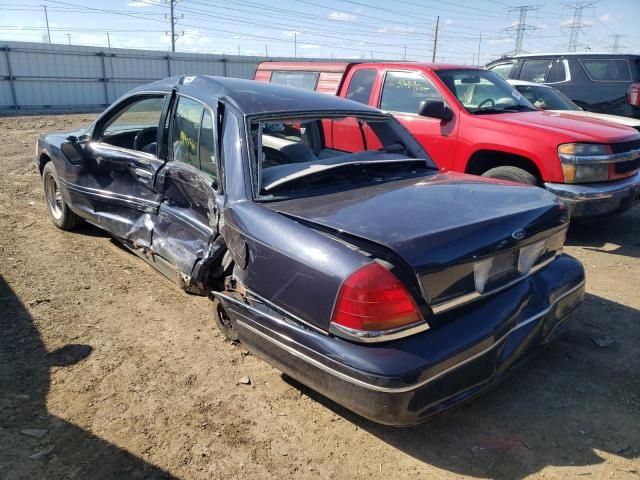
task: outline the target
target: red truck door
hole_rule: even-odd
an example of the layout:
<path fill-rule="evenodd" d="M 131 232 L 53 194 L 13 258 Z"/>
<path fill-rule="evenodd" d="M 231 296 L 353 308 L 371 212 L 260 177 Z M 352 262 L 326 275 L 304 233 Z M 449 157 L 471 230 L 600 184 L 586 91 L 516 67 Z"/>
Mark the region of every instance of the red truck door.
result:
<path fill-rule="evenodd" d="M 459 116 L 456 108 L 447 102 L 431 80 L 422 72 L 411 70 L 388 69 L 382 73 L 381 88 L 376 89 L 372 98 L 371 105 L 391 113 L 414 135 L 440 168 L 447 170 L 453 169 L 456 151 Z M 454 118 L 448 121 L 421 116 L 417 114 L 422 101 L 435 100 L 445 102 L 454 113 Z"/>

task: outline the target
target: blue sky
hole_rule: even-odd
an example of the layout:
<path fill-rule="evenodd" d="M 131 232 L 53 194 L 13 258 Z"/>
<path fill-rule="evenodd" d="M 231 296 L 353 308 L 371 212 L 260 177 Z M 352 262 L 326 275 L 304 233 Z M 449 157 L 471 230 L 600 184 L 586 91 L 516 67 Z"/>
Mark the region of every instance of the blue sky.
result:
<path fill-rule="evenodd" d="M 476 64 L 480 42 L 480 63 L 485 63 L 513 49 L 516 43 L 509 29 L 517 22 L 518 13 L 511 8 L 526 3 L 521 0 L 396 0 L 392 2 L 380 0 L 272 0 L 268 2 L 256 0 L 182 0 L 176 4 L 176 13 L 180 18 L 176 32 L 181 34 L 176 45 L 177 51 L 255 55 L 288 56 L 312 57 L 405 59 L 421 61 L 431 60 L 436 16 L 441 16 L 437 61 Z M 0 0 L 0 40 L 47 41 L 43 4 L 47 6 L 52 42 L 99 46 L 107 46 L 107 31 L 112 47 L 159 49 L 169 50 L 168 2 L 162 0 Z M 626 35 L 619 40 L 621 51 L 640 53 L 640 33 L 637 28 L 640 11 L 640 0 L 601 0 L 583 11 L 584 31 L 579 34 L 579 50 L 610 51 L 614 34 Z M 573 11 L 557 2 L 545 3 L 541 0 L 537 11 L 528 12 L 527 24 L 534 28 L 525 35 L 523 50 L 531 52 L 566 50 L 569 37 L 567 26 L 572 20 Z"/>

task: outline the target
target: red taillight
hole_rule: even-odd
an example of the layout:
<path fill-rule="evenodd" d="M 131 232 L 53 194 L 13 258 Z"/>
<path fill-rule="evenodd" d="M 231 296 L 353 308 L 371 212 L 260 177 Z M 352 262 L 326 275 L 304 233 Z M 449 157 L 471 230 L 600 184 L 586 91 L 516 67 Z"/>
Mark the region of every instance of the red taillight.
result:
<path fill-rule="evenodd" d="M 632 83 L 629 87 L 627 91 L 627 103 L 636 106 L 640 106 L 640 83 Z"/>
<path fill-rule="evenodd" d="M 339 293 L 332 320 L 334 324 L 356 330 L 363 331 L 380 331 L 394 329 L 413 324 L 421 320 L 419 311 L 409 292 L 399 280 L 388 270 L 378 263 L 372 263 L 358 270 L 346 279 Z"/>

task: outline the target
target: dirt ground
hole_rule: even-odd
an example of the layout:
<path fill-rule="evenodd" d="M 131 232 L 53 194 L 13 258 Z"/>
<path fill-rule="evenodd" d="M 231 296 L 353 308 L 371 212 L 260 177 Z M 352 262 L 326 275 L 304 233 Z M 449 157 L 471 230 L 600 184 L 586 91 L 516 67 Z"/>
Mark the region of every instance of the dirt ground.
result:
<path fill-rule="evenodd" d="M 33 155 L 37 134 L 88 123 L 94 115 L 0 117 L 0 479 L 208 478 L 509 478 L 640 478 L 640 208 L 604 223 L 572 228 L 566 251 L 584 262 L 588 275 L 586 302 L 567 333 L 546 351 L 497 388 L 468 405 L 416 427 L 397 429 L 372 424 L 286 380 L 277 370 L 224 339 L 213 327 L 209 300 L 185 294 L 136 257 L 119 248 L 110 238 L 91 226 L 72 234 L 57 230 L 47 216 Z M 250 376 L 251 385 L 237 384 L 242 376 Z"/>

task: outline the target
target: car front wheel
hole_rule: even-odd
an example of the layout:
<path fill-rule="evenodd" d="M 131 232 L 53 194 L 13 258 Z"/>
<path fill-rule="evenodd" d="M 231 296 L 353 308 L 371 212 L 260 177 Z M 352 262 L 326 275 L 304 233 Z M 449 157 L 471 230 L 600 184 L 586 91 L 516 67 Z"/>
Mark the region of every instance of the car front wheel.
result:
<path fill-rule="evenodd" d="M 501 166 L 490 169 L 482 174 L 483 177 L 505 180 L 531 185 L 538 185 L 537 178 L 529 172 L 520 168 L 512 166 Z"/>
<path fill-rule="evenodd" d="M 45 198 L 49 214 L 54 224 L 59 228 L 63 230 L 71 230 L 76 228 L 82 223 L 82 219 L 72 211 L 63 199 L 59 186 L 59 179 L 55 167 L 52 162 L 48 162 L 43 169 L 42 175 Z"/>

